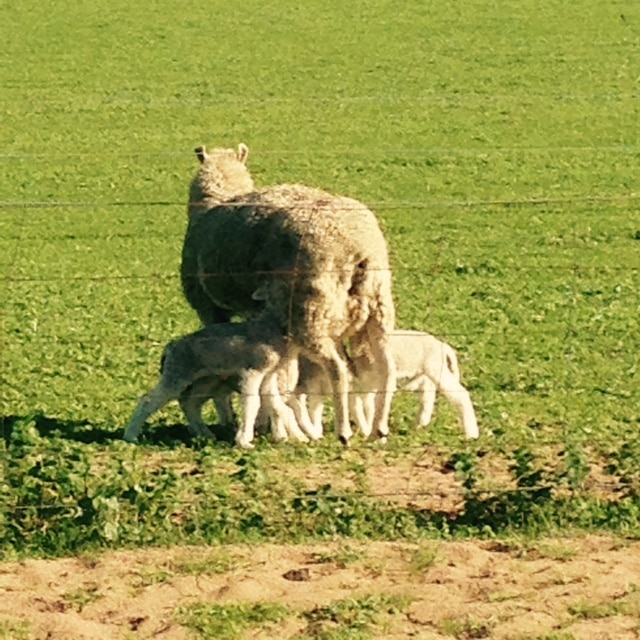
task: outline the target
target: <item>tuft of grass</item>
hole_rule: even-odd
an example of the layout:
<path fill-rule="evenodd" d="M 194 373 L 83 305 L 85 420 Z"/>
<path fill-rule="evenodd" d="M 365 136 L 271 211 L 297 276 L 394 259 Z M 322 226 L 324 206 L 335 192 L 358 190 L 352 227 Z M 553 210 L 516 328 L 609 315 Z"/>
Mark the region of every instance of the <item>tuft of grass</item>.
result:
<path fill-rule="evenodd" d="M 578 619 L 584 619 L 588 620 L 601 619 L 619 615 L 624 615 L 630 612 L 630 608 L 629 603 L 624 600 L 613 600 L 609 602 L 603 602 L 595 603 L 584 600 L 582 600 L 569 606 L 568 610 L 571 616 Z"/>
<path fill-rule="evenodd" d="M 424 573 L 429 569 L 434 566 L 438 559 L 439 543 L 438 541 L 425 541 L 419 543 L 418 547 L 411 555 L 409 563 L 409 570 L 412 575 L 420 575 Z"/>
<path fill-rule="evenodd" d="M 318 552 L 313 554 L 312 561 L 319 564 L 334 563 L 339 567 L 343 568 L 350 564 L 357 562 L 363 559 L 367 556 L 367 552 L 365 548 L 355 549 L 352 545 L 346 544 L 341 544 L 338 549 Z"/>
<path fill-rule="evenodd" d="M 521 638 L 518 638 L 518 640 L 577 640 L 575 636 L 569 632 L 563 631 L 559 631 L 555 632 L 552 632 L 548 634 L 533 636 L 525 636 Z"/>
<path fill-rule="evenodd" d="M 371 637 L 375 629 L 384 629 L 390 618 L 404 611 L 410 603 L 411 599 L 406 596 L 389 596 L 378 594 L 361 596 L 356 598 L 335 601 L 326 605 L 316 607 L 311 610 L 303 612 L 302 617 L 307 621 L 307 628 L 300 637 L 311 640 L 364 640 Z"/>
<path fill-rule="evenodd" d="M 468 616 L 456 618 L 447 618 L 440 621 L 438 627 L 443 634 L 451 636 L 459 640 L 472 640 L 491 637 L 491 625 L 487 622 L 476 620 Z"/>
<path fill-rule="evenodd" d="M 533 551 L 535 553 L 529 555 L 537 555 L 542 558 L 546 558 L 558 562 L 565 562 L 575 558 L 578 554 L 578 550 L 568 542 L 553 541 L 555 542 L 539 542 L 535 543 L 529 547 L 529 551 Z"/>
<path fill-rule="evenodd" d="M 219 640 L 234 640 L 245 637 L 249 629 L 254 630 L 277 626 L 281 622 L 294 614 L 285 606 L 275 603 L 252 603 L 229 604 L 196 603 L 187 607 L 180 607 L 174 615 L 177 622 L 191 630 L 197 638 L 215 638 Z"/>
<path fill-rule="evenodd" d="M 29 626 L 28 622 L 8 620 L 0 620 L 0 640 L 27 640 L 32 637 L 32 636 L 29 630 Z"/>
<path fill-rule="evenodd" d="M 238 566 L 239 561 L 224 549 L 206 549 L 195 552 L 170 563 L 171 569 L 178 575 L 214 575 L 227 572 Z"/>
<path fill-rule="evenodd" d="M 77 612 L 81 612 L 85 606 L 94 602 L 103 597 L 99 590 L 99 585 L 96 583 L 90 583 L 76 589 L 68 591 L 63 594 L 63 600 L 76 610 Z"/>

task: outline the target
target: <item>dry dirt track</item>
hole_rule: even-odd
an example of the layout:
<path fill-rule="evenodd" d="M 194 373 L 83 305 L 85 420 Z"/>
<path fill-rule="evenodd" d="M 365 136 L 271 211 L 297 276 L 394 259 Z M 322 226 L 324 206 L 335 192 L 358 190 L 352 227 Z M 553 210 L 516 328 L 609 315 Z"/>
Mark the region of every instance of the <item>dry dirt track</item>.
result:
<path fill-rule="evenodd" d="M 181 639 L 190 637 L 187 631 L 173 620 L 177 606 L 198 602 L 214 603 L 277 601 L 296 611 L 310 611 L 314 606 L 361 595 L 377 594 L 409 596 L 404 611 L 387 616 L 384 624 L 371 629 L 371 638 L 452 638 L 628 640 L 640 638 L 640 542 L 601 537 L 544 540 L 531 545 L 488 542 L 376 543 L 361 545 L 352 542 L 291 546 L 264 545 L 249 547 L 151 549 L 58 560 L 35 560 L 0 564 L 0 624 L 0 638 L 20 637 L 55 640 L 142 638 Z M 248 630 L 242 638 L 295 638 L 308 632 L 306 619 L 294 614 L 279 626 Z M 309 580 L 293 581 L 282 577 L 286 572 L 307 567 Z M 30 631 L 19 636 L 19 621 L 27 621 Z"/>

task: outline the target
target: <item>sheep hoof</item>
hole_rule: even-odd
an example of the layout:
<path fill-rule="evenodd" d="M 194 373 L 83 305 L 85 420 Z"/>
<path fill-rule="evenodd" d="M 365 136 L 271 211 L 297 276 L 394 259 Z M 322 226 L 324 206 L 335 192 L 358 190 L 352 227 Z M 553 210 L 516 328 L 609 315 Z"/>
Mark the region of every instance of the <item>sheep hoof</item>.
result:
<path fill-rule="evenodd" d="M 388 439 L 388 434 L 381 433 L 380 431 L 372 432 L 372 433 L 370 437 L 370 440 L 377 440 L 381 442 L 382 444 L 386 444 Z"/>
<path fill-rule="evenodd" d="M 339 440 L 342 445 L 347 448 L 350 446 L 349 440 L 347 437 L 343 436 L 339 436 Z"/>

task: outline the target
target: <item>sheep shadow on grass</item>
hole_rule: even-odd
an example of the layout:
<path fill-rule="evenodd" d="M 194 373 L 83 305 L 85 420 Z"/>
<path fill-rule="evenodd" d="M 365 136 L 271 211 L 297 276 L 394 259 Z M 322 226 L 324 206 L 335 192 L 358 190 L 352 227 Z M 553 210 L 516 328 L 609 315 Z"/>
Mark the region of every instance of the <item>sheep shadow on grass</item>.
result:
<path fill-rule="evenodd" d="M 7 444 L 12 440 L 12 436 L 19 425 L 33 424 L 39 436 L 44 437 L 57 437 L 89 444 L 103 444 L 117 437 L 117 432 L 93 424 L 87 420 L 68 420 L 48 416 L 40 412 L 36 412 L 32 414 L 0 416 L 0 436 Z"/>
<path fill-rule="evenodd" d="M 16 429 L 22 425 L 33 424 L 39 436 L 45 438 L 57 438 L 89 444 L 105 444 L 122 438 L 122 430 L 111 428 L 85 420 L 70 420 L 49 416 L 38 411 L 32 414 L 0 416 L 0 440 L 4 440 L 5 444 L 9 444 Z M 151 427 L 146 429 L 142 438 L 147 444 L 171 447 L 182 444 L 197 446 L 198 440 L 194 440 L 188 431 L 186 425 L 169 422 L 161 422 Z M 217 443 L 233 443 L 235 430 L 221 425 L 212 425 L 215 434 Z"/>

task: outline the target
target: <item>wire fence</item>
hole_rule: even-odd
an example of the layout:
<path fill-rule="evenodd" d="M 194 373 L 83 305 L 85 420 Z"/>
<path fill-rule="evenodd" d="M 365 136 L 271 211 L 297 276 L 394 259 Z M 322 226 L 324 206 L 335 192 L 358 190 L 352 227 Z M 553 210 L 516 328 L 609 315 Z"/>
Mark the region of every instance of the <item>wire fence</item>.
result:
<path fill-rule="evenodd" d="M 640 193 L 632 193 L 623 194 L 613 194 L 558 197 L 541 197 L 508 199 L 445 200 L 395 201 L 379 201 L 367 202 L 368 206 L 377 211 L 405 209 L 455 208 L 494 207 L 537 207 L 549 205 L 617 203 L 623 204 L 640 202 Z M 188 203 L 184 201 L 158 200 L 148 200 L 124 201 L 120 200 L 108 201 L 0 201 L 0 209 L 36 209 L 81 208 L 92 210 L 98 208 L 166 207 L 186 207 Z M 235 205 L 242 206 L 256 204 L 250 201 L 244 202 L 239 199 L 234 201 Z M 340 204 L 343 210 L 348 211 L 348 205 Z"/>
<path fill-rule="evenodd" d="M 517 207 L 526 208 L 574 204 L 592 206 L 597 213 L 597 207 L 602 204 L 635 205 L 640 201 L 640 193 L 625 193 L 559 197 L 538 197 L 506 199 L 492 198 L 486 199 L 452 200 L 382 201 L 368 203 L 374 211 L 409 209 L 416 210 L 495 207 L 505 209 Z M 90 212 L 98 208 L 108 208 L 124 210 L 135 208 L 178 208 L 183 212 L 187 204 L 182 200 L 168 200 L 42 201 L 0 201 L 0 211 L 8 213 L 36 210 L 76 209 Z M 14 271 L 15 260 L 9 260 L 7 274 L 0 277 L 1 282 L 37 284 L 51 282 L 73 283 L 82 282 L 137 281 L 142 283 L 152 281 L 177 281 L 180 277 L 178 273 L 73 274 L 55 273 L 40 275 L 26 275 Z M 565 263 L 541 263 L 539 259 L 529 262 L 525 252 L 521 252 L 516 262 L 483 265 L 484 268 L 500 271 L 524 272 L 557 271 L 577 278 L 581 272 L 593 270 L 636 274 L 640 272 L 640 263 L 593 265 L 574 255 L 567 255 Z M 138 234 L 117 232 L 106 234 L 73 233 L 46 235 L 46 243 L 84 240 L 97 241 L 103 239 L 116 240 L 141 238 Z M 3 241 L 19 244 L 43 240 L 41 235 L 29 235 L 29 219 L 20 219 L 21 233 L 3 236 Z M 391 271 L 396 273 L 428 275 L 442 268 L 441 264 L 417 267 L 399 264 Z M 613 147 L 564 147 L 566 151 L 602 151 L 618 153 L 637 153 L 640 147 L 635 146 Z M 487 149 L 449 149 L 403 149 L 402 153 L 422 154 L 439 153 L 486 153 Z M 48 159 L 54 157 L 83 157 L 83 154 L 22 154 L 18 156 L 0 156 L 0 160 Z M 576 324 L 570 315 L 560 321 L 567 340 L 571 338 Z M 581 388 L 590 392 L 594 391 L 628 399 L 631 395 L 615 389 L 598 388 Z M 234 277 L 244 276 L 248 273 L 208 272 L 198 274 L 199 278 Z M 608 327 L 607 334 L 625 336 L 631 330 L 627 327 Z M 541 335 L 558 335 L 558 331 L 542 326 L 537 332 Z M 447 241 L 441 239 L 425 239 L 424 246 L 442 244 Z M 276 155 L 297 154 L 297 152 L 271 150 L 263 153 Z M 149 232 L 142 240 L 151 237 L 162 238 L 162 234 Z M 565 393 L 576 393 L 576 386 L 568 385 Z M 236 204 L 240 206 L 253 203 L 237 200 Z M 524 390 L 513 389 L 513 393 L 532 393 Z M 544 151 L 538 148 L 528 148 L 527 152 Z M 483 244 L 483 250 L 490 250 L 492 244 Z M 458 266 L 450 263 L 449 268 L 456 270 Z M 520 152 L 524 150 L 514 148 L 507 151 Z M 567 358 L 567 372 L 572 365 Z M 635 240 L 639 239 L 640 229 L 636 233 Z M 462 335 L 452 331 L 449 336 Z M 271 276 L 274 272 L 266 272 L 262 274 Z M 251 275 L 260 275 L 252 270 Z M 498 153 L 504 150 L 494 149 Z M 167 155 L 179 155 L 172 152 Z"/>

